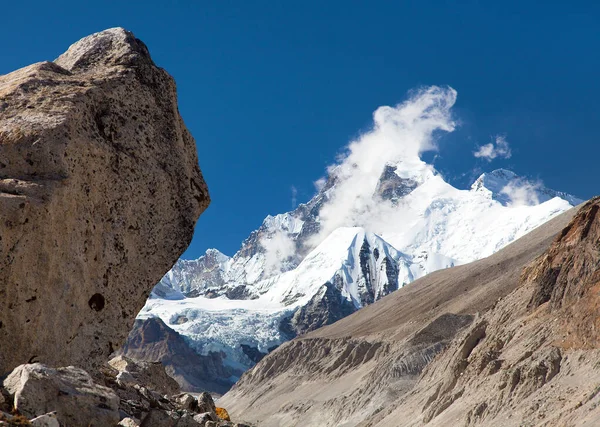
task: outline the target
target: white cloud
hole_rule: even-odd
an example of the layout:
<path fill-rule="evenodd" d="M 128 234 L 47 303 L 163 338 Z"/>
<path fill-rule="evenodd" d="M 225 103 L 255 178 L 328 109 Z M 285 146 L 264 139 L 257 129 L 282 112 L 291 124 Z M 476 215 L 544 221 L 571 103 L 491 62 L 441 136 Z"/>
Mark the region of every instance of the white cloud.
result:
<path fill-rule="evenodd" d="M 314 183 L 315 188 L 317 192 L 319 192 L 325 187 L 326 183 L 326 178 L 322 178 L 324 177 L 320 178 L 316 181 Z"/>
<path fill-rule="evenodd" d="M 281 273 L 284 265 L 284 261 L 295 254 L 296 249 L 294 241 L 290 238 L 286 232 L 279 230 L 272 235 L 268 237 L 261 238 L 260 245 L 265 249 L 266 265 L 266 271 L 271 274 Z"/>
<path fill-rule="evenodd" d="M 533 182 L 521 180 L 514 180 L 501 189 L 500 193 L 506 195 L 510 200 L 509 204 L 512 206 L 530 206 L 539 204 L 539 198 L 537 192 L 538 189 L 544 185 L 540 182 Z"/>
<path fill-rule="evenodd" d="M 295 209 L 297 205 L 297 189 L 296 187 L 292 185 L 291 187 L 292 199 L 292 209 Z"/>
<path fill-rule="evenodd" d="M 321 229 L 319 235 L 309 242 L 310 246 L 315 246 L 331 232 L 341 226 L 363 226 L 377 233 L 379 226 L 392 225 L 386 214 L 392 210 L 392 205 L 373 198 L 374 191 L 386 163 L 402 163 L 413 166 L 406 169 L 413 170 L 433 171 L 420 158 L 420 154 L 426 151 L 437 150 L 436 136 L 439 131 L 452 132 L 456 125 L 450 111 L 456 100 L 457 92 L 449 87 L 430 86 L 412 93 L 408 100 L 394 107 L 384 106 L 377 109 L 373 115 L 373 128 L 349 144 L 337 163 L 328 167 L 328 175 L 336 177 L 336 184 L 329 193 L 329 200 L 323 206 L 320 212 Z M 315 185 L 320 189 L 325 183 L 321 178 Z"/>
<path fill-rule="evenodd" d="M 503 158 L 507 159 L 511 157 L 512 153 L 506 137 L 500 135 L 495 137 L 495 141 L 489 143 L 478 147 L 478 149 L 472 154 L 477 158 L 483 158 L 490 162 L 496 158 Z"/>

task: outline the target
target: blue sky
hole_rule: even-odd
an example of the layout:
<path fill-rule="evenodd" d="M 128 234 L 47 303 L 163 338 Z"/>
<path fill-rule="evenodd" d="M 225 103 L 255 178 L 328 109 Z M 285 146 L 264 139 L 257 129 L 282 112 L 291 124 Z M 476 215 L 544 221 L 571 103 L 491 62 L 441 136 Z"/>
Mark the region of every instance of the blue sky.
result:
<path fill-rule="evenodd" d="M 314 183 L 345 145 L 370 125 L 373 110 L 382 105 L 394 105 L 404 100 L 409 90 L 430 84 L 449 85 L 459 92 L 454 112 L 461 124 L 456 131 L 442 138 L 435 165 L 454 186 L 467 187 L 476 171 L 503 167 L 542 181 L 549 187 L 587 198 L 600 193 L 598 174 L 600 100 L 600 9 L 591 2 L 574 5 L 532 2 L 456 2 L 262 1 L 214 1 L 168 0 L 83 2 L 54 0 L 50 1 L 9 2 L 2 7 L 0 75 L 41 60 L 52 60 L 83 36 L 109 27 L 124 26 L 147 44 L 156 63 L 172 74 L 177 80 L 181 113 L 197 142 L 200 163 L 214 202 L 199 220 L 193 242 L 184 257 L 195 258 L 212 246 L 231 256 L 251 231 L 259 226 L 265 216 L 292 209 L 292 187 L 297 189 L 297 202 L 307 201 L 314 192 Z M 512 150 L 512 157 L 488 162 L 471 155 L 478 145 L 489 143 L 495 135 L 504 135 Z"/>

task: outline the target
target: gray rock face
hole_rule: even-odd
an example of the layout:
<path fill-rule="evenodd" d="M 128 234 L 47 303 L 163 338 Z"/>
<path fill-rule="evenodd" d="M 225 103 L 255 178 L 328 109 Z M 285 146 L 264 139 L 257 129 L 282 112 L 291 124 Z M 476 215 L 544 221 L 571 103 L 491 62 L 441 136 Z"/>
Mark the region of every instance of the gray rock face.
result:
<path fill-rule="evenodd" d="M 109 365 L 118 371 L 117 380 L 132 385 L 146 386 L 164 395 L 174 395 L 180 391 L 180 387 L 174 379 L 168 376 L 162 363 L 158 362 L 153 362 L 135 361 L 121 355 L 110 360 Z"/>
<path fill-rule="evenodd" d="M 122 350 L 124 355 L 137 361 L 158 362 L 163 364 L 168 374 L 178 382 L 184 390 L 198 392 L 208 390 L 220 393 L 226 392 L 232 386 L 231 377 L 241 375 L 241 371 L 235 371 L 223 364 L 223 356 L 219 353 L 212 353 L 206 356 L 197 354 L 188 344 L 182 336 L 170 328 L 159 318 L 150 318 L 143 320 L 137 320 Z"/>
<path fill-rule="evenodd" d="M 55 412 L 51 413 L 45 414 L 30 420 L 31 425 L 34 427 L 60 427 L 60 424 L 58 420 Z"/>
<path fill-rule="evenodd" d="M 82 39 L 54 62 L 38 63 L 0 77 L 0 342 L 11 344 L 0 348 L 0 376 L 23 362 L 38 361 L 55 366 L 74 365 L 91 368 L 100 364 L 124 341 L 137 313 L 142 307 L 151 289 L 170 268 L 190 242 L 196 220 L 209 203 L 208 191 L 199 169 L 194 141 L 178 113 L 175 82 L 167 73 L 154 64 L 144 44 L 127 31 L 116 27 Z"/>
<path fill-rule="evenodd" d="M 290 339 L 295 337 L 317 329 L 325 325 L 331 324 L 351 314 L 356 311 L 354 305 L 346 300 L 341 294 L 334 284 L 326 283 L 321 288 L 319 292 L 310 300 L 308 304 L 297 309 L 289 319 L 285 319 L 281 324 L 280 328 Z"/>
<path fill-rule="evenodd" d="M 107 426 L 114 425 L 119 422 L 119 398 L 111 389 L 95 384 L 89 374 L 81 369 L 72 367 L 53 369 L 41 364 L 31 364 L 21 365 L 10 374 L 4 382 L 4 386 L 9 393 L 14 396 L 14 406 L 21 413 L 27 416 L 32 417 L 52 411 L 56 411 L 58 421 L 63 425 Z"/>
<path fill-rule="evenodd" d="M 381 199 L 390 201 L 394 204 L 397 204 L 400 199 L 414 190 L 419 184 L 417 181 L 409 178 L 402 178 L 396 174 L 397 166 L 386 165 L 375 190 L 375 194 L 382 198 Z"/>

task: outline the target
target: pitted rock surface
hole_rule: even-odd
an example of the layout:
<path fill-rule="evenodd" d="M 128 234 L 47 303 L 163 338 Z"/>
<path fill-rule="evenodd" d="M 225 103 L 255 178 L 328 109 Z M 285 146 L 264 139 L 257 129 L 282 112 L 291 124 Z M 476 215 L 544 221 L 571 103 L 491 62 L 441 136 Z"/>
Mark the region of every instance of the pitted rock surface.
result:
<path fill-rule="evenodd" d="M 200 172 L 194 141 L 178 113 L 176 87 L 173 79 L 153 62 L 145 45 L 130 33 L 119 27 L 84 38 L 53 62 L 38 63 L 0 77 L 0 344 L 0 377 L 19 364 L 37 361 L 56 366 L 73 365 L 89 368 L 97 366 L 122 344 L 152 288 L 171 267 L 190 242 L 196 220 L 209 203 L 208 190 Z"/>

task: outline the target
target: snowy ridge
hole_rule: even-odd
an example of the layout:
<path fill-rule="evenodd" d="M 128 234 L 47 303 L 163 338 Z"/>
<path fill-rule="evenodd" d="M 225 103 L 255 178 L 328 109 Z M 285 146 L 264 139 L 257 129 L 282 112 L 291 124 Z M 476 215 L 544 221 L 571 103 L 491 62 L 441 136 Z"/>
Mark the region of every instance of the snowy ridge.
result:
<path fill-rule="evenodd" d="M 309 202 L 288 213 L 267 217 L 260 228 L 247 239 L 238 253 L 230 258 L 215 250 L 210 250 L 198 260 L 178 262 L 158 285 L 139 317 L 159 316 L 168 325 L 186 337 L 200 354 L 223 351 L 227 364 L 239 370 L 249 369 L 257 360 L 249 348 L 264 354 L 292 337 L 334 321 L 433 271 L 472 261 L 490 255 L 578 202 L 576 198 L 536 186 L 539 195 L 522 204 L 502 199 L 506 186 L 521 184 L 530 192 L 529 182 L 508 171 L 501 170 L 482 175 L 469 190 L 459 190 L 446 183 L 434 169 L 422 162 L 402 163 L 386 166 L 372 193 L 381 209 L 378 217 L 372 217 L 371 232 L 361 227 L 338 227 L 305 256 L 300 255 L 320 230 L 320 207 L 331 195 L 336 185 L 330 182 Z M 269 270 L 267 248 L 271 240 L 283 237 L 294 246 L 295 255 L 281 260 L 283 267 Z"/>
<path fill-rule="evenodd" d="M 520 177 L 504 168 L 482 174 L 469 189 L 458 189 L 447 183 L 434 167 L 421 159 L 421 153 L 438 149 L 437 133 L 454 131 L 456 124 L 451 110 L 458 93 L 450 87 L 431 86 L 414 91 L 406 101 L 393 107 L 382 106 L 373 113 L 373 127 L 349 143 L 344 152 L 327 170 L 327 177 L 317 181 L 318 192 L 311 200 L 286 213 L 266 217 L 261 226 L 243 242 L 239 251 L 230 258 L 211 250 L 197 260 L 178 262 L 155 289 L 139 317 L 159 316 L 170 326 L 188 338 L 196 350 L 204 354 L 213 351 L 224 352 L 226 364 L 244 369 L 251 367 L 263 354 L 284 341 L 340 319 L 430 272 L 486 257 L 581 201 L 573 196 L 545 188 L 541 183 Z"/>
<path fill-rule="evenodd" d="M 377 236 L 359 227 L 338 229 L 309 254 L 296 269 L 265 280 L 254 285 L 260 295 L 257 299 L 233 300 L 223 296 L 211 299 L 204 296 L 177 299 L 160 297 L 156 295 L 150 298 L 138 317 L 143 318 L 158 316 L 170 327 L 190 339 L 192 347 L 203 355 L 213 352 L 225 352 L 227 363 L 237 369 L 247 369 L 254 363 L 244 351 L 242 345 L 249 346 L 265 354 L 291 337 L 280 328 L 281 323 L 292 316 L 297 309 L 305 305 L 322 290 L 323 285 L 336 283 L 343 298 L 353 303 L 356 308 L 360 308 L 365 300 L 373 301 L 397 288 L 398 271 L 405 282 L 412 281 L 413 277 L 409 268 L 410 260 Z M 362 274 L 364 269 L 370 272 L 366 275 Z"/>

